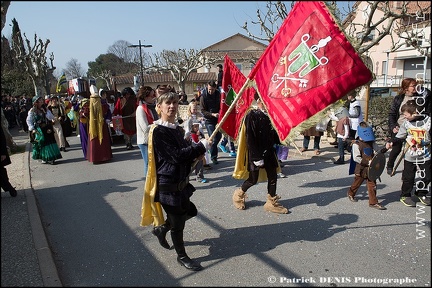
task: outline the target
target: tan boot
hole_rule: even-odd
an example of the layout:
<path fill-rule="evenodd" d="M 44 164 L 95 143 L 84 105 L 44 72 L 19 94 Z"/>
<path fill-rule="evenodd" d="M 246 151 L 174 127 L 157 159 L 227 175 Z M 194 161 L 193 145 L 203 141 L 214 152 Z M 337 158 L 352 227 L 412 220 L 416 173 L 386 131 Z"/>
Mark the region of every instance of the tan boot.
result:
<path fill-rule="evenodd" d="M 237 188 L 234 192 L 233 197 L 232 196 L 234 206 L 238 209 L 243 210 L 245 209 L 245 198 L 247 198 L 246 194 L 241 188 Z"/>
<path fill-rule="evenodd" d="M 288 213 L 288 209 L 279 204 L 278 201 L 281 197 L 277 195 L 276 195 L 273 197 L 271 197 L 268 193 L 267 196 L 267 200 L 264 206 L 264 210 L 268 211 L 273 213 L 286 214 Z"/>

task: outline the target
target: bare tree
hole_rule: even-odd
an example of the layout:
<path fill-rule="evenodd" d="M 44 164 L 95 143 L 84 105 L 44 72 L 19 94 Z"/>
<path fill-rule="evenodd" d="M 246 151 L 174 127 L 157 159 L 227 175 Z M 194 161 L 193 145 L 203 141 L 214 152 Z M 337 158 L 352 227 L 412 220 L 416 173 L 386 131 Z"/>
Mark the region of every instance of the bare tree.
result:
<path fill-rule="evenodd" d="M 413 47 L 423 54 L 426 53 L 417 39 L 426 39 L 421 25 L 430 25 L 430 21 L 423 18 L 425 14 L 430 14 L 431 8 L 430 2 L 420 1 L 367 1 L 368 5 L 365 11 L 362 12 L 365 19 L 363 23 L 354 23 L 351 21 L 355 10 L 357 8 L 358 2 L 354 5 L 350 15 L 342 23 L 343 27 L 348 31 L 348 35 L 353 46 L 360 55 L 362 55 L 380 42 L 384 37 L 390 37 L 392 44 L 388 50 L 393 52 L 405 45 Z M 383 13 L 383 16 L 376 22 L 373 21 L 376 13 Z M 419 24 L 418 29 L 414 29 L 412 24 Z M 375 35 L 371 41 L 371 35 Z"/>
<path fill-rule="evenodd" d="M 42 96 L 50 93 L 50 88 L 48 84 L 52 77 L 52 73 L 55 68 L 53 65 L 54 55 L 50 54 L 50 61 L 51 67 L 48 66 L 47 59 L 45 55 L 50 41 L 48 38 L 44 43 L 35 33 L 33 44 L 28 40 L 25 33 L 24 34 L 25 42 L 23 39 L 18 23 L 15 18 L 12 21 L 13 25 L 12 34 L 13 44 L 12 46 L 16 54 L 16 57 L 20 63 L 23 63 L 26 71 L 32 80 L 35 91 L 35 95 Z"/>
<path fill-rule="evenodd" d="M 66 63 L 66 67 L 64 71 L 67 77 L 70 78 L 78 78 L 84 76 L 84 72 L 85 73 L 81 65 L 76 58 L 72 58 L 71 60 Z"/>
<path fill-rule="evenodd" d="M 431 6 L 430 2 L 422 1 L 365 1 L 369 4 L 367 9 L 364 13 L 364 23 L 353 23 L 356 9 L 361 2 L 357 0 L 353 7 L 348 7 L 347 11 L 339 11 L 336 1 L 325 1 L 326 5 L 338 23 L 343 29 L 347 37 L 360 56 L 379 43 L 385 37 L 390 37 L 392 40 L 392 44 L 388 51 L 395 51 L 399 48 L 404 45 L 412 46 L 423 54 L 426 53 L 417 39 L 427 39 L 423 29 L 413 29 L 412 24 L 416 23 L 421 25 L 425 25 L 431 19 L 425 19 L 425 14 L 430 14 Z M 283 2 L 279 1 L 268 1 L 266 7 L 267 11 L 263 11 L 257 10 L 257 20 L 249 22 L 254 25 L 259 25 L 261 30 L 261 35 L 256 35 L 250 32 L 247 20 L 242 27 L 249 37 L 258 40 L 270 42 L 289 12 Z M 383 13 L 383 15 L 378 21 L 374 22 L 376 13 Z M 348 16 L 342 21 L 341 19 L 344 15 Z M 376 35 L 371 40 L 371 34 Z M 396 35 L 398 39 L 393 36 Z"/>
<path fill-rule="evenodd" d="M 140 52 L 135 49 L 130 49 L 131 43 L 127 41 L 123 40 L 117 40 L 116 42 L 107 49 L 107 53 L 111 53 L 115 55 L 121 59 L 125 62 L 133 62 L 135 58 L 136 59 L 139 58 L 139 53 Z"/>
<path fill-rule="evenodd" d="M 173 77 L 177 83 L 179 87 L 179 91 L 185 91 L 185 84 L 190 74 L 200 68 L 206 65 L 211 65 L 216 63 L 217 59 L 211 59 L 204 57 L 204 53 L 202 50 L 190 49 L 189 50 L 183 49 L 178 49 L 177 51 L 169 50 L 164 50 L 160 53 L 156 53 L 153 55 L 155 60 L 150 59 L 151 63 L 148 69 L 158 72 L 164 73 L 169 72 Z"/>

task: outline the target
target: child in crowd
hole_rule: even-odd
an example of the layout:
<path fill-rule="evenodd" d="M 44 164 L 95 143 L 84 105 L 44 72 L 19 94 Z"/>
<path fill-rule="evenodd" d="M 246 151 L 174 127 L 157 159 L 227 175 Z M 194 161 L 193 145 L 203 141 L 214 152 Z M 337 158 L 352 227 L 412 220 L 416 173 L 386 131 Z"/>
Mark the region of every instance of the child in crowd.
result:
<path fill-rule="evenodd" d="M 402 183 L 400 200 L 405 206 L 412 207 L 417 206 L 410 196 L 414 186 L 414 194 L 423 205 L 430 206 L 430 199 L 426 195 L 431 192 L 430 184 L 431 182 L 431 135 L 430 133 L 431 123 L 430 117 L 418 111 L 424 111 L 423 107 L 416 104 L 416 100 L 409 100 L 401 106 L 401 111 L 405 119 L 396 135 L 391 145 L 397 142 L 402 142 L 407 141 L 406 145 L 404 161 L 404 166 L 402 174 Z M 414 181 L 417 175 L 419 181 Z"/>
<path fill-rule="evenodd" d="M 359 188 L 366 178 L 369 201 L 369 207 L 381 210 L 386 210 L 386 208 L 378 202 L 376 195 L 376 180 L 370 180 L 368 177 L 368 169 L 372 160 L 376 153 L 385 153 L 388 148 L 379 148 L 375 141 L 375 136 L 372 128 L 365 122 L 361 122 L 357 128 L 358 138 L 352 143 L 352 158 L 355 163 L 355 169 L 354 171 L 355 177 L 353 182 L 347 193 L 348 199 L 352 202 L 357 202 L 358 200 L 355 196 Z"/>
<path fill-rule="evenodd" d="M 201 124 L 197 121 L 193 123 L 192 122 L 192 126 L 191 130 L 185 133 L 185 139 L 191 143 L 191 145 L 195 145 L 197 144 L 201 141 L 207 149 L 209 148 L 207 143 L 206 142 L 204 134 L 201 129 Z M 207 151 L 206 154 L 205 160 L 199 160 L 193 170 L 196 176 L 196 181 L 203 183 L 207 183 L 209 181 L 208 180 L 204 178 L 204 161 L 210 161 L 209 156 Z"/>

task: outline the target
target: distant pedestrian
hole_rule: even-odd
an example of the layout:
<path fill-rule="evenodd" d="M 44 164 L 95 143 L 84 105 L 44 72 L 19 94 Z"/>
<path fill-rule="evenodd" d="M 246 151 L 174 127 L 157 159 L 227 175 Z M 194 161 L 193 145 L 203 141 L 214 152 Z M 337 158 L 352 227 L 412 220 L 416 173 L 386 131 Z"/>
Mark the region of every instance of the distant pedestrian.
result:
<path fill-rule="evenodd" d="M 350 125 L 349 140 L 354 140 L 357 132 L 357 128 L 360 122 L 363 122 L 363 116 L 361 107 L 360 103 L 356 98 L 356 94 L 355 90 L 354 90 L 347 94 L 348 102 L 348 110 L 350 122 Z M 348 144 L 347 148 L 349 153 L 351 151 L 351 147 Z"/>
<path fill-rule="evenodd" d="M 25 105 L 22 105 L 20 108 L 19 116 L 21 124 L 22 124 L 22 130 L 26 133 L 28 133 L 28 126 L 26 122 L 26 117 L 27 119 L 28 112 Z"/>
<path fill-rule="evenodd" d="M 320 140 L 324 133 L 320 131 L 317 131 L 315 127 L 312 127 L 302 132 L 304 138 L 303 141 L 303 147 L 299 151 L 304 152 L 308 150 L 308 148 L 311 136 L 314 137 L 314 143 L 313 147 L 315 154 L 316 155 L 320 155 Z"/>
<path fill-rule="evenodd" d="M 223 73 L 223 66 L 220 64 L 217 65 L 218 70 L 217 81 L 217 85 L 220 92 L 222 89 Z"/>
<path fill-rule="evenodd" d="M 132 144 L 132 138 L 136 133 L 136 110 L 138 105 L 136 95 L 132 88 L 127 87 L 123 89 L 121 94 L 122 96 L 118 99 L 113 112 L 113 115 L 121 115 L 122 117 L 123 128 L 122 131 L 124 138 L 127 150 L 131 150 L 134 148 Z"/>
<path fill-rule="evenodd" d="M 352 144 L 348 142 L 350 128 L 349 115 L 348 111 L 346 107 L 340 107 L 334 113 L 330 113 L 329 116 L 331 119 L 336 121 L 336 128 L 335 128 L 337 135 L 338 146 L 339 158 L 332 163 L 336 164 L 345 164 L 344 153 L 346 146 Z"/>
<path fill-rule="evenodd" d="M 139 102 L 139 106 L 137 107 L 136 114 L 137 140 L 137 145 L 140 149 L 144 164 L 144 179 L 147 175 L 148 159 L 148 139 L 150 127 L 155 120 L 159 119 L 156 109 L 156 96 L 155 91 L 152 87 L 148 86 L 141 86 L 137 94 Z"/>
<path fill-rule="evenodd" d="M 207 88 L 203 92 L 200 101 L 201 108 L 201 112 L 204 116 L 206 129 L 209 136 L 211 136 L 216 129 L 216 126 L 218 122 L 220 107 L 220 102 L 221 96 L 220 91 L 216 89 L 217 87 L 215 81 L 209 81 L 207 84 Z M 214 141 L 210 148 L 211 160 L 213 164 L 218 164 L 218 144 L 222 137 L 222 132 L 218 131 L 215 136 L 213 140 Z"/>
<path fill-rule="evenodd" d="M 41 159 L 43 163 L 55 164 L 55 160 L 63 158 L 54 136 L 54 129 L 52 123 L 54 116 L 45 106 L 44 99 L 40 96 L 33 96 L 33 106 L 29 112 L 26 120 L 31 138 L 34 139 L 32 147 L 32 157 L 34 160 Z"/>

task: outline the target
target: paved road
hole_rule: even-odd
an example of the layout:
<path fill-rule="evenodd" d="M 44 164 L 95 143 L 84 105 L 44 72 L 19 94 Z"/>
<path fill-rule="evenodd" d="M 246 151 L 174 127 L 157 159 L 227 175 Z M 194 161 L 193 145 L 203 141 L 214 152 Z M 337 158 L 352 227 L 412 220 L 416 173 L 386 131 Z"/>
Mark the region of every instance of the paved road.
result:
<path fill-rule="evenodd" d="M 113 146 L 114 159 L 108 163 L 95 165 L 83 160 L 78 138 L 71 136 L 69 152 L 63 153 L 64 158 L 55 167 L 30 160 L 31 181 L 38 204 L 41 218 L 58 272 L 63 286 L 265 286 L 430 286 L 431 271 L 430 208 L 419 205 L 414 208 L 405 207 L 398 200 L 400 185 L 400 173 L 393 177 L 382 175 L 383 182 L 378 184 L 378 197 L 389 210 L 379 211 L 368 207 L 366 189 L 364 185 L 360 190 L 358 203 L 351 203 L 346 197 L 346 190 L 353 180 L 346 165 L 334 165 L 331 160 L 337 157 L 336 149 L 323 143 L 323 155 L 313 157 L 311 151 L 302 156 L 291 149 L 290 157 L 282 171 L 289 176 L 278 181 L 278 194 L 282 196 L 281 203 L 291 211 L 286 215 L 276 215 L 263 211 L 266 187 L 264 182 L 248 190 L 247 209 L 243 211 L 234 209 L 231 200 L 232 193 L 242 182 L 232 178 L 234 159 L 221 152 L 220 164 L 204 174 L 210 183 L 195 183 L 197 190 L 192 199 L 199 209 L 199 215 L 187 223 L 185 233 L 186 248 L 189 255 L 199 261 L 206 268 L 198 273 L 189 271 L 177 264 L 175 251 L 162 249 L 151 232 L 151 227 L 139 227 L 143 185 L 142 159 L 138 149 L 127 152 L 123 145 Z"/>

